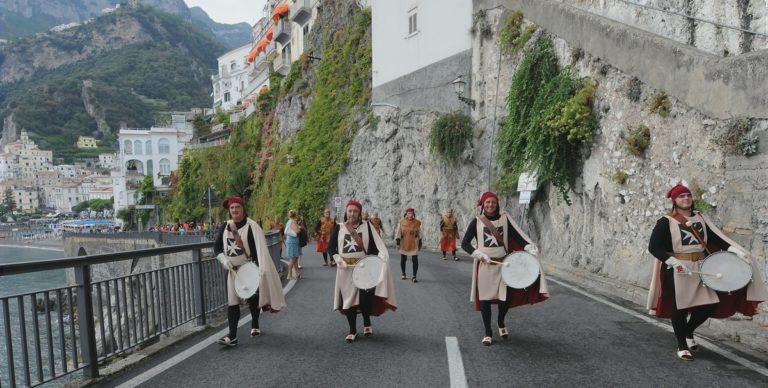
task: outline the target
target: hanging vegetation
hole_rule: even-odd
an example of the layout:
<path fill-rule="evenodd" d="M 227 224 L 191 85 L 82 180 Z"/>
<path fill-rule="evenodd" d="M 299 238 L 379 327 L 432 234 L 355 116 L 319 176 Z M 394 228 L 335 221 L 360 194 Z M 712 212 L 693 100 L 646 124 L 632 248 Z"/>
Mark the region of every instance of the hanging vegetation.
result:
<path fill-rule="evenodd" d="M 471 139 L 473 131 L 471 120 L 469 116 L 460 112 L 455 112 L 444 114 L 439 117 L 433 122 L 430 133 L 430 153 L 440 157 L 446 161 L 455 164 L 466 147 L 468 141 Z"/>
<path fill-rule="evenodd" d="M 592 109 L 598 83 L 588 78 L 576 79 L 568 68 L 559 70 L 551 37 L 543 36 L 530 51 L 526 53 L 513 78 L 510 92 L 507 98 L 508 117 L 498 136 L 498 149 L 497 160 L 500 170 L 498 184 L 503 190 L 512 188 L 520 174 L 525 171 L 536 173 L 542 181 L 549 181 L 559 190 L 564 200 L 570 205 L 568 194 L 573 188 L 576 178 L 580 173 L 585 146 L 591 142 L 597 122 Z"/>

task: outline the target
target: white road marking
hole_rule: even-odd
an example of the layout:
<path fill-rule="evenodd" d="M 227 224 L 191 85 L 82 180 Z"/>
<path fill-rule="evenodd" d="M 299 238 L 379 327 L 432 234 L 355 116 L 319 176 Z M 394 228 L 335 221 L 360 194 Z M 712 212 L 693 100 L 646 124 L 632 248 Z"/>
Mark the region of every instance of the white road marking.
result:
<path fill-rule="evenodd" d="M 673 332 L 671 325 L 660 322 L 655 319 L 619 305 L 601 297 L 594 295 L 570 285 L 547 276 L 547 280 L 574 291 L 598 302 L 602 303 L 632 316 L 650 324 L 663 329 L 669 332 Z M 737 355 L 730 351 L 720 347 L 698 336 L 696 340 L 699 345 L 712 351 L 741 365 L 765 376 L 768 376 L 768 368 L 762 366 Z"/>
<path fill-rule="evenodd" d="M 116 388 L 130 388 L 135 387 L 149 380 L 170 368 L 176 365 L 200 351 L 213 344 L 220 338 L 228 334 L 229 329 L 225 328 L 167 360 L 121 384 Z M 238 328 L 243 326 L 252 320 L 250 314 L 246 314 L 246 316 L 238 321 Z M 295 280 L 290 280 L 283 290 L 286 295 L 293 287 L 296 282 Z"/>
<path fill-rule="evenodd" d="M 465 388 L 468 386 L 465 374 L 462 358 L 457 339 L 456 337 L 446 337 L 445 340 L 449 370 L 450 386 L 452 388 Z"/>

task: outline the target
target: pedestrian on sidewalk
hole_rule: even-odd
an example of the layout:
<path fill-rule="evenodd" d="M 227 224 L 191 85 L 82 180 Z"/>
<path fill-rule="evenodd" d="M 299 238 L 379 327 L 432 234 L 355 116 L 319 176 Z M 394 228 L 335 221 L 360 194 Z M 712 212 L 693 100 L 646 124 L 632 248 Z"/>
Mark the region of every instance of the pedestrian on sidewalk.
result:
<path fill-rule="evenodd" d="M 421 221 L 415 218 L 415 210 L 412 208 L 408 208 L 396 228 L 395 234 L 396 246 L 400 253 L 401 279 L 407 279 L 406 270 L 407 259 L 410 255 L 412 259 L 412 267 L 413 271 L 412 282 L 417 284 L 417 273 L 419 265 L 418 260 L 418 253 L 422 246 L 421 231 Z"/>
<path fill-rule="evenodd" d="M 508 309 L 527 304 L 535 304 L 546 300 L 549 296 L 546 280 L 542 268 L 539 269 L 539 278 L 531 285 L 525 289 L 512 289 L 503 282 L 501 276 L 501 264 L 509 253 L 524 250 L 534 256 L 538 256 L 538 249 L 532 241 L 506 213 L 500 211 L 496 194 L 492 192 L 485 192 L 477 203 L 481 208 L 481 214 L 470 222 L 462 240 L 462 248 L 474 258 L 470 301 L 475 302 L 475 309 L 481 313 L 485 331 L 482 344 L 488 346 L 492 344 L 491 315 L 491 304 L 498 304 L 498 315 L 497 320 L 499 335 L 506 340 L 509 334 L 504 320 Z M 472 246 L 472 240 L 476 240 L 477 249 Z"/>
<path fill-rule="evenodd" d="M 709 318 L 727 318 L 738 312 L 746 316 L 752 316 L 757 313 L 757 306 L 759 302 L 768 300 L 768 291 L 758 268 L 746 250 L 728 237 L 699 211 L 695 211 L 691 192 L 686 186 L 679 184 L 668 191 L 666 197 L 672 201 L 672 208 L 670 213 L 660 218 L 651 232 L 648 250 L 656 258 L 646 307 L 658 317 L 670 318 L 677 341 L 676 357 L 690 362 L 694 359 L 692 352 L 700 350 L 694 336 L 695 330 Z M 752 269 L 752 281 L 745 287 L 732 293 L 716 291 L 704 285 L 701 276 L 692 274 L 699 271 L 707 253 L 727 250 L 748 263 Z"/>
<path fill-rule="evenodd" d="M 297 216 L 297 211 L 292 209 L 288 213 L 289 218 L 286 223 L 284 231 L 286 238 L 285 242 L 286 248 L 286 254 L 289 259 L 288 269 L 288 273 L 287 277 L 289 280 L 294 279 L 301 279 L 301 274 L 298 267 L 298 261 L 301 254 L 301 249 L 298 235 L 301 229 Z"/>
<path fill-rule="evenodd" d="M 447 261 L 446 252 L 452 252 L 453 260 L 456 261 L 460 261 L 456 254 L 456 240 L 459 239 L 458 228 L 459 228 L 452 208 L 448 208 L 445 213 L 441 218 L 439 228 L 441 233 L 441 237 L 439 243 L 442 253 L 442 259 Z"/>
<path fill-rule="evenodd" d="M 362 204 L 355 200 L 350 200 L 346 205 L 343 223 L 337 224 L 333 228 L 329 242 L 328 253 L 333 257 L 337 264 L 337 269 L 334 292 L 334 309 L 339 311 L 346 316 L 349 326 L 349 333 L 344 339 L 349 343 L 355 342 L 357 335 L 356 321 L 358 312 L 362 313 L 364 324 L 364 333 L 365 337 L 373 335 L 370 316 L 379 316 L 387 310 L 396 311 L 396 303 L 392 278 L 389 269 L 389 255 L 382 239 L 367 222 L 363 222 L 361 216 Z M 352 282 L 352 271 L 358 260 L 371 255 L 378 256 L 383 262 L 381 282 L 371 289 L 358 289 Z"/>
<path fill-rule="evenodd" d="M 230 220 L 224 224 L 218 232 L 214 247 L 214 252 L 224 267 L 228 270 L 227 283 L 227 295 L 228 303 L 227 316 L 229 328 L 229 333 L 218 341 L 221 345 L 232 346 L 238 345 L 237 327 L 240 316 L 240 299 L 234 289 L 234 281 L 237 271 L 241 266 L 250 261 L 258 265 L 260 281 L 258 291 L 251 297 L 247 299 L 252 318 L 250 335 L 254 337 L 261 334 L 259 326 L 259 315 L 261 310 L 276 313 L 283 309 L 286 304 L 280 279 L 267 247 L 264 233 L 260 226 L 246 215 L 243 198 L 236 196 L 232 196 L 223 202 L 223 207 L 229 210 Z"/>
<path fill-rule="evenodd" d="M 316 251 L 321 253 L 324 261 L 323 266 L 328 266 L 328 244 L 332 230 L 336 223 L 335 218 L 331 217 L 331 212 L 329 209 L 325 209 L 322 216 L 317 222 L 314 230 L 316 238 Z M 336 265 L 335 264 L 332 259 L 332 265 Z"/>

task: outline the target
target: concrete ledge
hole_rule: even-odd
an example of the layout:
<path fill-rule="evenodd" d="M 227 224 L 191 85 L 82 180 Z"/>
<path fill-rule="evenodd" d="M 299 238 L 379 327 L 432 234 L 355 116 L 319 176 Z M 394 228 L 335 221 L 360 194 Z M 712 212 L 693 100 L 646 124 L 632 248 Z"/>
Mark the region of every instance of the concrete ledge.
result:
<path fill-rule="evenodd" d="M 694 108 L 712 117 L 723 119 L 742 116 L 761 118 L 768 118 L 768 58 L 767 50 L 731 57 L 722 58 L 660 36 L 566 5 L 546 0 L 475 0 L 473 11 L 500 7 L 523 12 L 524 17 L 555 35 L 607 62 L 626 73 L 635 76 L 652 87 L 663 90 Z"/>

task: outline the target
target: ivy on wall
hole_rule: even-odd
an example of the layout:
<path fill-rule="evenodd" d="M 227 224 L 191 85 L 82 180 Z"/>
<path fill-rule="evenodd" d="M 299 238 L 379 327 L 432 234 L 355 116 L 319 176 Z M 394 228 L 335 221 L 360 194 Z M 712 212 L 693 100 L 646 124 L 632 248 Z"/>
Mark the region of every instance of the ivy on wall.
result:
<path fill-rule="evenodd" d="M 430 153 L 439 156 L 444 160 L 455 164 L 466 147 L 467 142 L 471 139 L 473 131 L 471 120 L 469 116 L 460 112 L 454 112 L 441 115 L 433 122 L 430 133 Z"/>
<path fill-rule="evenodd" d="M 498 148 L 497 160 L 500 170 L 497 184 L 502 189 L 511 189 L 522 172 L 535 172 L 541 181 L 549 181 L 559 190 L 563 199 L 570 205 L 568 193 L 573 190 L 576 178 L 580 173 L 585 146 L 591 142 L 597 122 L 592 109 L 597 83 L 589 78 L 576 79 L 569 68 L 559 70 L 551 37 L 542 36 L 531 50 L 525 54 L 514 75 L 507 103 L 509 115 L 497 138 Z"/>

